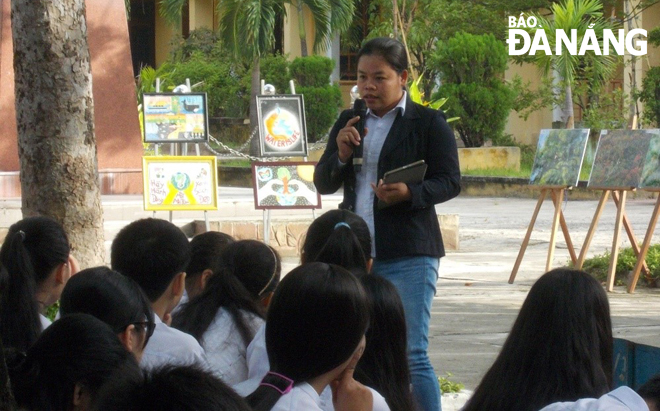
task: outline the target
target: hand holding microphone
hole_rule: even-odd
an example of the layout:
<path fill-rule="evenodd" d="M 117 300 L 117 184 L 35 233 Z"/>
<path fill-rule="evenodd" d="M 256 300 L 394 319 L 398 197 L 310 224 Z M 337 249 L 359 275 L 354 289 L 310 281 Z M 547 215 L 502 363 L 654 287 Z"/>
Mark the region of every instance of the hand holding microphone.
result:
<path fill-rule="evenodd" d="M 365 134 L 365 121 L 367 108 L 364 99 L 356 99 L 354 102 L 353 109 L 354 117 L 359 115 L 359 119 L 354 126 L 358 133 L 361 141 Z M 363 148 L 361 144 L 354 147 L 353 154 L 353 164 L 355 172 L 360 172 L 361 170 L 363 158 Z"/>
<path fill-rule="evenodd" d="M 361 170 L 362 160 L 362 138 L 366 135 L 367 131 L 365 127 L 366 109 L 366 103 L 362 99 L 357 99 L 354 104 L 353 111 L 353 116 L 339 132 L 336 139 L 337 143 L 339 160 L 343 163 L 347 163 L 352 155 L 353 157 L 352 163 L 357 173 Z"/>

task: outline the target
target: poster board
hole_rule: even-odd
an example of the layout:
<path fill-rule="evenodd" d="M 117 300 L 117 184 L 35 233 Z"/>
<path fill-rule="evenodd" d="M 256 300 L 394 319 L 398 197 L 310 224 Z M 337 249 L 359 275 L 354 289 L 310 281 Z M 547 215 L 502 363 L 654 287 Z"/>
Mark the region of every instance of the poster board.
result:
<path fill-rule="evenodd" d="M 306 157 L 308 152 L 307 143 L 305 114 L 304 107 L 304 100 L 302 95 L 260 95 L 256 96 L 261 153 L 263 157 L 275 157 L 298 156 Z"/>
<path fill-rule="evenodd" d="M 577 185 L 588 140 L 589 129 L 543 129 L 540 133 L 535 157 L 530 179 L 530 184 L 549 187 L 571 187 Z"/>
<path fill-rule="evenodd" d="M 646 130 L 638 130 L 645 132 L 650 135 L 649 146 L 644 161 L 644 165 L 640 180 L 639 188 L 654 191 L 660 191 L 660 129 L 648 129 Z"/>
<path fill-rule="evenodd" d="M 207 142 L 209 133 L 207 103 L 206 93 L 187 93 L 183 94 L 167 93 L 143 93 L 143 119 L 144 143 L 177 143 L 181 142 L 198 143 Z"/>
<path fill-rule="evenodd" d="M 625 189 L 629 190 L 638 187 L 640 183 L 645 160 L 652 135 L 648 130 L 602 130 L 600 135 L 588 184 L 588 188 L 597 189 Z"/>
<path fill-rule="evenodd" d="M 253 162 L 252 171 L 255 209 L 314 209 L 321 208 L 321 198 L 313 182 L 315 162 Z"/>
<path fill-rule="evenodd" d="M 144 210 L 218 210 L 217 187 L 217 161 L 215 156 L 145 156 L 143 160 Z"/>

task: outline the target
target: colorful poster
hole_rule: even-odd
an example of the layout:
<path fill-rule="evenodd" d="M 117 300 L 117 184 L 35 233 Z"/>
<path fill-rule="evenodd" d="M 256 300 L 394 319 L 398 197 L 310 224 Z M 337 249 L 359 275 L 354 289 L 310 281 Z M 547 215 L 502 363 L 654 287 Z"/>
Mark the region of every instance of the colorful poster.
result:
<path fill-rule="evenodd" d="M 602 130 L 598 143 L 588 184 L 588 188 L 607 189 L 630 189 L 639 187 L 646 156 L 648 151 L 650 141 L 653 136 L 650 130 Z"/>
<path fill-rule="evenodd" d="M 144 93 L 143 98 L 143 122 L 145 143 L 204 142 L 208 141 L 208 119 L 206 93 L 188 93 L 184 94 L 164 93 Z"/>
<path fill-rule="evenodd" d="M 651 135 L 647 152 L 644 161 L 644 166 L 642 172 L 639 188 L 650 190 L 660 190 L 660 129 L 649 129 L 647 130 L 643 130 Z"/>
<path fill-rule="evenodd" d="M 217 210 L 218 206 L 217 199 L 217 164 L 215 156 L 153 156 L 143 158 L 144 200 L 144 210 Z"/>
<path fill-rule="evenodd" d="M 581 167 L 588 141 L 589 129 L 543 129 L 540 133 L 534 162 L 530 179 L 530 184 L 555 187 L 569 187 L 577 185 Z"/>
<path fill-rule="evenodd" d="M 284 95 L 280 96 L 257 96 L 257 110 L 262 157 L 307 156 L 307 142 L 304 112 L 304 103 L 302 95 Z"/>
<path fill-rule="evenodd" d="M 255 209 L 300 208 L 312 209 L 321 208 L 321 199 L 313 182 L 314 170 L 316 163 L 310 162 L 253 162 L 252 168 Z"/>

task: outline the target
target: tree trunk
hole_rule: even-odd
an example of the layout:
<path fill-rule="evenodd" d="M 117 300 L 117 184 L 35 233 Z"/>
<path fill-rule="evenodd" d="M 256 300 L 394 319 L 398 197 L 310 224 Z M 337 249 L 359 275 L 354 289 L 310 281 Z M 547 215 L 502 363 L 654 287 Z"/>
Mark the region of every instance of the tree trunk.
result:
<path fill-rule="evenodd" d="M 11 0 L 11 19 L 14 57 L 16 109 L 22 197 L 22 211 L 24 216 L 41 215 L 49 216 L 62 223 L 69 236 L 73 252 L 83 268 L 104 263 L 103 223 L 98 176 L 91 73 L 84 0 Z"/>
<path fill-rule="evenodd" d="M 564 107 L 563 111 L 564 111 L 566 117 L 565 122 L 565 127 L 568 129 L 574 129 L 574 113 L 573 106 L 572 89 L 570 83 L 565 88 L 566 94 L 564 102 Z"/>
<path fill-rule="evenodd" d="M 261 153 L 260 139 L 258 127 L 256 96 L 261 93 L 260 64 L 260 60 L 259 56 L 255 56 L 253 60 L 251 76 L 251 92 L 249 109 L 250 127 L 252 138 L 250 144 L 250 155 L 260 157 Z"/>
<path fill-rule="evenodd" d="M 308 57 L 308 49 L 306 39 L 306 32 L 304 22 L 304 15 L 301 0 L 297 1 L 298 25 L 301 48 L 301 57 Z"/>

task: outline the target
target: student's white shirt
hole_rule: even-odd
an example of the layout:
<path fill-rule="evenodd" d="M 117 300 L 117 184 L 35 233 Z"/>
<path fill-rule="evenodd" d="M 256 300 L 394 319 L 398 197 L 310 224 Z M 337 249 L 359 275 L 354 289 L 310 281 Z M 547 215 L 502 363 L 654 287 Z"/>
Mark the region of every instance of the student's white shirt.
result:
<path fill-rule="evenodd" d="M 597 399 L 593 398 L 579 400 L 575 402 L 563 402 L 551 404 L 543 408 L 541 411 L 649 411 L 647 404 L 637 393 L 628 387 L 623 386 L 616 389 L 608 393 Z"/>
<path fill-rule="evenodd" d="M 49 319 L 42 314 L 39 314 L 41 326 L 41 330 L 43 331 L 51 325 L 52 323 Z"/>
<path fill-rule="evenodd" d="M 155 323 L 155 329 L 146 346 L 140 364 L 142 368 L 148 369 L 168 364 L 183 365 L 197 364 L 203 367 L 208 366 L 203 349 L 194 337 L 179 330 L 170 327 L 161 321 L 158 315 L 154 315 Z"/>
<path fill-rule="evenodd" d="M 246 356 L 247 347 L 231 314 L 225 308 L 220 308 L 212 322 L 202 337 L 202 346 L 205 351 L 207 359 L 212 371 L 228 385 L 233 385 L 248 379 L 248 368 Z M 262 327 L 265 321 L 252 313 L 241 311 L 248 324 L 253 335 Z"/>
<path fill-rule="evenodd" d="M 231 387 L 241 396 L 246 397 L 257 389 L 261 381 L 270 368 L 269 360 L 266 349 L 265 336 L 265 324 L 257 332 L 253 340 L 249 345 L 247 349 L 246 356 L 248 368 L 248 379 Z M 313 410 L 334 411 L 334 406 L 332 402 L 332 393 L 329 385 L 319 396 L 313 388 L 306 383 L 303 383 L 293 388 L 291 392 L 282 397 L 276 404 L 274 410 Z M 286 404 L 294 405 L 298 408 L 277 408 L 281 401 L 292 393 L 296 392 L 296 398 L 301 401 L 307 401 L 309 397 L 316 402 L 308 404 L 316 404 L 317 408 L 306 408 L 308 402 L 303 402 L 299 408 L 297 402 L 289 402 L 283 403 L 283 407 L 287 406 Z M 382 395 L 370 387 L 368 387 L 372 393 L 373 397 L 373 411 L 391 411 Z"/>

